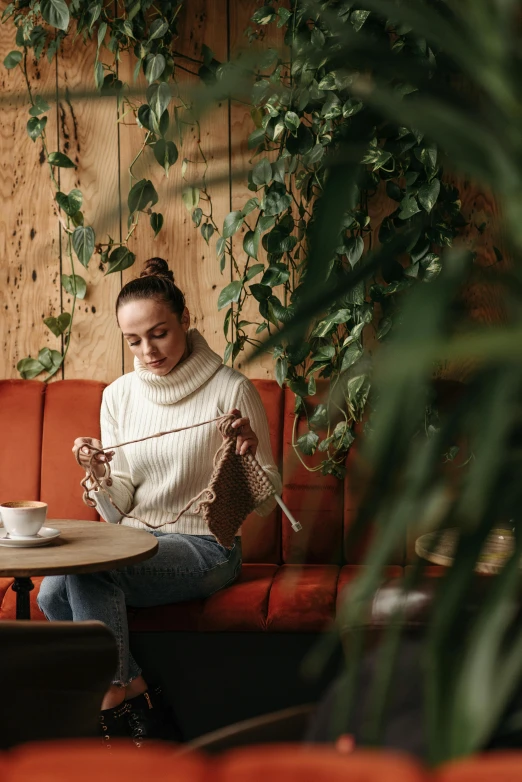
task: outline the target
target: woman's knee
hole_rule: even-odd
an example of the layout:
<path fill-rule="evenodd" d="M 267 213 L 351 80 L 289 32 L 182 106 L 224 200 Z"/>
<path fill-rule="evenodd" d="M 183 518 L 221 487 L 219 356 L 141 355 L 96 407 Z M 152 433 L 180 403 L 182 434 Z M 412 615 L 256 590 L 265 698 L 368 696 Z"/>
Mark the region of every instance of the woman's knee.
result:
<path fill-rule="evenodd" d="M 37 603 L 42 612 L 47 616 L 52 616 L 57 612 L 67 599 L 66 586 L 66 576 L 46 576 L 42 582 L 37 597 Z"/>

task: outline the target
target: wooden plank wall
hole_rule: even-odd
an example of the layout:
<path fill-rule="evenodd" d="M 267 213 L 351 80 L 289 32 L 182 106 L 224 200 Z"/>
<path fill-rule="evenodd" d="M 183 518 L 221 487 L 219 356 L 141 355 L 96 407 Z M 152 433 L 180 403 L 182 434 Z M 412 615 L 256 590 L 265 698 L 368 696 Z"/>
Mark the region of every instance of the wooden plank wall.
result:
<path fill-rule="evenodd" d="M 0 378 L 19 378 L 15 364 L 26 355 L 36 356 L 42 347 L 59 348 L 61 343 L 43 324 L 43 317 L 70 310 L 70 298 L 60 287 L 60 274 L 71 274 L 64 238 L 53 208 L 48 169 L 40 160 L 40 142 L 33 143 L 26 134 L 27 106 L 10 106 L 0 113 L 0 191 L 4 208 L 0 216 Z M 165 215 L 165 226 L 155 241 L 145 218 L 129 242 L 138 262 L 124 273 L 104 277 L 94 256 L 86 272 L 76 261 L 76 270 L 88 281 L 88 296 L 78 303 L 72 341 L 63 371 L 58 377 L 94 379 L 109 382 L 132 368 L 132 357 L 123 342 L 114 318 L 114 302 L 120 286 L 140 272 L 144 259 L 156 255 L 167 258 L 186 297 L 193 323 L 218 353 L 224 352 L 223 313 L 217 311 L 217 295 L 233 276 L 229 267 L 221 275 L 215 252 L 216 236 L 207 246 L 174 188 L 181 180 L 181 157 L 195 159 L 195 128 L 188 128 L 178 161 L 167 180 L 151 154 L 142 158 L 134 173 L 152 179 L 161 198 L 157 208 Z M 98 241 L 108 233 L 117 239 L 126 232 L 126 195 L 129 185 L 128 168 L 143 138 L 137 127 L 117 122 L 116 100 L 83 101 L 62 100 L 50 111 L 47 128 L 50 148 L 67 153 L 78 165 L 77 170 L 60 170 L 62 191 L 77 187 L 83 191 L 85 220 L 96 229 Z M 230 173 L 235 165 L 244 165 L 248 156 L 243 135 L 250 133 L 248 110 L 223 103 L 201 121 L 202 146 L 209 163 L 209 176 L 222 177 L 222 181 L 212 186 L 214 217 L 219 225 L 245 189 L 233 183 Z M 254 0 L 190 0 L 180 22 L 179 52 L 200 59 L 203 42 L 210 47 L 221 62 L 226 59 L 232 47 L 244 48 L 242 33 L 257 5 Z M 68 40 L 51 66 L 44 58 L 31 68 L 31 82 L 34 92 L 93 87 L 94 48 Z M 25 84 L 18 68 L 8 72 L 1 64 L 6 54 L 15 47 L 13 26 L 9 23 L 0 26 L 0 83 L 2 92 L 25 92 Z M 241 368 L 250 377 L 272 377 L 270 358 Z M 131 83 L 133 64 L 123 58 L 119 77 Z M 118 217 L 119 188 L 124 202 Z M 0 13 L 7 1 L 0 0 Z"/>
<path fill-rule="evenodd" d="M 26 355 L 36 356 L 41 347 L 59 348 L 59 341 L 43 324 L 43 317 L 70 310 L 70 299 L 60 287 L 60 273 L 71 274 L 64 237 L 53 209 L 48 170 L 41 157 L 39 141 L 35 144 L 26 136 L 27 108 L 12 105 L 0 112 L 0 191 L 3 207 L 0 217 L 0 378 L 19 378 L 15 364 Z M 87 299 L 79 301 L 72 342 L 61 377 L 94 379 L 109 382 L 132 368 L 132 358 L 122 340 L 114 318 L 114 302 L 121 285 L 140 272 L 143 261 L 154 254 L 168 259 L 186 296 L 193 322 L 217 352 L 224 353 L 223 314 L 217 311 L 217 294 L 234 274 L 228 266 L 221 275 L 215 254 L 215 236 L 207 247 L 174 188 L 181 180 L 180 160 L 166 180 L 149 150 L 134 173 L 153 179 L 160 196 L 159 210 L 165 215 L 165 226 L 155 241 L 145 219 L 129 243 L 139 261 L 124 273 L 104 277 L 94 257 L 88 270 L 79 270 L 89 283 Z M 116 239 L 126 232 L 126 206 L 119 210 L 119 191 L 125 200 L 129 185 L 128 167 L 140 145 L 143 133 L 133 125 L 118 124 L 116 100 L 62 101 L 49 112 L 47 130 L 50 149 L 59 149 L 79 163 L 76 170 L 60 170 L 62 189 L 82 188 L 86 220 L 104 237 L 109 233 Z M 222 103 L 201 122 L 202 146 L 209 162 L 209 176 L 221 177 L 220 183 L 212 186 L 214 213 L 219 225 L 229 210 L 240 207 L 251 193 L 232 174 L 249 163 L 246 139 L 252 127 L 248 106 Z M 220 61 L 248 47 L 244 32 L 257 5 L 256 0 L 190 0 L 180 23 L 179 52 L 200 59 L 202 43 L 208 44 Z M 31 84 L 34 92 L 93 86 L 94 49 L 67 40 L 56 61 L 49 65 L 45 58 L 31 68 Z M 467 182 L 461 182 L 463 210 L 470 221 L 469 236 L 484 265 L 496 262 L 491 245 L 502 246 L 494 237 L 496 207 L 492 199 Z M 8 72 L 1 64 L 15 43 L 12 23 L 0 25 L 0 81 L 2 92 L 24 92 L 25 86 L 19 68 Z M 499 317 L 498 303 L 489 290 L 476 286 L 468 292 L 467 303 L 478 319 L 488 322 Z M 236 365 L 251 377 L 273 377 L 271 356 L 246 365 L 241 354 Z M 179 157 L 195 157 L 195 128 L 189 128 Z M 371 212 L 374 218 L 387 212 L 386 197 L 374 199 Z M 120 66 L 120 77 L 130 83 L 133 65 L 124 59 Z M 275 28 L 269 28 L 264 45 L 279 45 Z M 450 367 L 443 367 L 441 375 L 455 375 Z M 474 227 L 480 224 L 486 228 L 479 235 Z M 7 2 L 0 0 L 0 12 Z M 234 241 L 240 246 L 241 234 Z"/>

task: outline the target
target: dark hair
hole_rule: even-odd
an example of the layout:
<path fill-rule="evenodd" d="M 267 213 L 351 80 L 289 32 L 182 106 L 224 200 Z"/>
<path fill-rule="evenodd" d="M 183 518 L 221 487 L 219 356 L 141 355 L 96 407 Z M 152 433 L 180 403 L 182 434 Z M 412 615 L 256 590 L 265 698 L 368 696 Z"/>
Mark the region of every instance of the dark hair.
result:
<path fill-rule="evenodd" d="M 156 256 L 146 261 L 144 269 L 138 278 L 131 280 L 121 289 L 116 302 L 116 315 L 121 306 L 130 301 L 145 299 L 162 299 L 170 308 L 172 312 L 180 316 L 185 308 L 185 297 L 181 290 L 175 285 L 173 272 L 169 268 L 167 262 L 163 259 Z"/>

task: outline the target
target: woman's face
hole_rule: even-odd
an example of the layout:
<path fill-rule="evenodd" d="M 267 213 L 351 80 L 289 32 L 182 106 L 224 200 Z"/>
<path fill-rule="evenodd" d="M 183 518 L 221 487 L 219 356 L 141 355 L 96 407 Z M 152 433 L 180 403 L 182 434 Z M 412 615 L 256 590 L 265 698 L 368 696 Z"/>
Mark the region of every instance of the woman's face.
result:
<path fill-rule="evenodd" d="M 132 352 L 148 370 L 159 376 L 167 375 L 188 353 L 187 340 L 187 332 L 190 325 L 190 316 L 186 307 L 181 317 L 171 311 L 168 305 L 162 299 L 140 299 L 125 303 L 119 309 L 117 315 L 119 326 Z"/>

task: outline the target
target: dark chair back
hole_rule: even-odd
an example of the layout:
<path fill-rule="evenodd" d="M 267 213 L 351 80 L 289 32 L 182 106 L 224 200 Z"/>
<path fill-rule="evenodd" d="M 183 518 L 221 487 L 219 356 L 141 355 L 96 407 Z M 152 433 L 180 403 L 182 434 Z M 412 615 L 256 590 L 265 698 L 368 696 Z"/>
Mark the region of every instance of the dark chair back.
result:
<path fill-rule="evenodd" d="M 102 699 L 110 684 L 117 666 L 117 650 L 114 635 L 100 622 L 51 622 L 5 621 L 0 623 L 0 667 L 2 682 L 2 707 L 0 711 L 0 750 L 28 741 L 87 737 L 96 735 L 96 728 Z"/>

